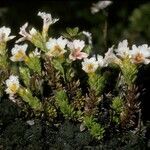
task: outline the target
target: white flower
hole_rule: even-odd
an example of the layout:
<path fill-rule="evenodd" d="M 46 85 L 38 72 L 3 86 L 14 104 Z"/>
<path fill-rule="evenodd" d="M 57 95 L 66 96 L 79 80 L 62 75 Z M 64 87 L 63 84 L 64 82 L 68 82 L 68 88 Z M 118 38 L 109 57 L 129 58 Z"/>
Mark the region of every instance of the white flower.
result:
<path fill-rule="evenodd" d="M 97 60 L 100 67 L 104 67 L 107 66 L 107 63 L 106 63 L 104 58 L 102 57 L 104 56 L 98 55 L 97 56 Z"/>
<path fill-rule="evenodd" d="M 91 9 L 91 13 L 94 14 L 98 12 L 102 9 L 104 9 L 110 5 L 111 3 L 112 5 L 112 1 L 106 0 L 104 1 L 99 1 L 95 4 L 92 5 Z"/>
<path fill-rule="evenodd" d="M 92 34 L 89 32 L 84 31 L 82 32 L 88 39 L 88 43 L 91 44 L 92 44 Z"/>
<path fill-rule="evenodd" d="M 19 34 L 23 36 L 24 37 L 22 37 L 16 41 L 16 43 L 23 42 L 21 41 L 27 40 L 31 41 L 33 35 L 34 36 L 37 32 L 38 31 L 34 28 L 32 28 L 28 33 L 26 30 L 28 26 L 28 22 L 26 22 L 21 28 L 20 26 L 20 30 Z"/>
<path fill-rule="evenodd" d="M 26 29 L 28 26 L 28 22 L 26 23 L 21 27 L 20 26 L 20 30 L 19 34 L 23 36 L 23 37 L 16 41 L 16 43 L 22 42 L 23 41 L 27 39 L 31 39 L 31 38 L 30 34 L 26 31 Z"/>
<path fill-rule="evenodd" d="M 30 31 L 29 29 L 29 34 L 32 36 L 38 33 L 37 32 L 37 31 L 33 26 Z"/>
<path fill-rule="evenodd" d="M 42 52 L 38 51 L 37 47 L 34 52 L 33 51 L 34 56 L 40 57 L 41 53 Z"/>
<path fill-rule="evenodd" d="M 90 59 L 86 58 L 84 60 L 82 63 L 82 69 L 87 73 L 94 73 L 97 69 L 99 65 L 98 64 L 98 60 L 97 62 L 95 57 L 91 57 Z"/>
<path fill-rule="evenodd" d="M 49 40 L 46 44 L 46 46 L 49 51 L 47 53 L 48 57 L 49 56 L 57 57 L 62 55 L 66 52 L 65 47 L 67 43 L 67 40 L 62 38 L 62 37 L 57 38 L 59 39 L 51 38 Z"/>
<path fill-rule="evenodd" d="M 43 31 L 47 32 L 50 25 L 51 25 L 57 22 L 59 19 L 53 19 L 51 15 L 51 14 L 43 12 L 38 12 L 38 16 L 40 16 L 43 20 Z"/>
<path fill-rule="evenodd" d="M 67 46 L 70 48 L 71 52 L 69 56 L 70 59 L 74 61 L 74 60 L 79 59 L 87 58 L 88 56 L 89 55 L 84 52 L 81 52 L 82 50 L 85 46 L 85 42 L 84 41 L 76 40 L 72 41 L 74 42 L 68 42 Z"/>
<path fill-rule="evenodd" d="M 9 78 L 9 79 L 6 80 L 6 83 L 7 89 L 5 90 L 7 94 L 10 94 L 8 95 L 12 96 L 16 93 L 17 93 L 18 90 L 20 86 L 19 83 L 18 76 L 11 75 Z"/>
<path fill-rule="evenodd" d="M 149 64 L 150 62 L 150 46 L 149 48 L 147 44 L 143 44 L 143 45 L 136 47 L 138 46 L 134 45 L 132 46 L 132 50 L 130 50 L 130 54 L 132 62 L 136 64 L 142 63 L 147 64 Z"/>
<path fill-rule="evenodd" d="M 108 50 L 105 54 L 105 55 L 104 59 L 107 64 L 114 63 L 118 63 L 116 64 L 120 63 L 120 59 L 118 58 L 117 57 L 114 53 L 113 51 L 114 51 L 113 47 L 115 46 L 112 46 L 112 47 L 108 49 Z"/>
<path fill-rule="evenodd" d="M 0 42 L 6 42 L 14 38 L 16 36 L 9 36 L 11 32 L 11 29 L 4 26 L 0 28 Z"/>
<path fill-rule="evenodd" d="M 119 42 L 118 47 L 119 48 L 115 49 L 116 55 L 121 57 L 124 58 L 129 55 L 129 51 L 128 42 L 127 40 L 123 40 L 122 42 Z"/>
<path fill-rule="evenodd" d="M 85 44 L 85 42 L 81 40 L 75 40 L 72 42 L 68 42 L 67 46 L 71 49 L 78 49 L 82 50 L 84 48 Z"/>
<path fill-rule="evenodd" d="M 29 54 L 29 57 L 35 57 L 35 56 L 39 58 L 40 58 L 41 52 L 37 50 L 39 49 L 37 47 L 34 51 Z"/>
<path fill-rule="evenodd" d="M 27 44 L 19 45 L 15 44 L 14 48 L 12 48 L 11 53 L 12 53 L 12 57 L 10 59 L 15 62 L 16 61 L 24 61 L 27 56 L 26 57 L 26 52 L 28 45 Z"/>

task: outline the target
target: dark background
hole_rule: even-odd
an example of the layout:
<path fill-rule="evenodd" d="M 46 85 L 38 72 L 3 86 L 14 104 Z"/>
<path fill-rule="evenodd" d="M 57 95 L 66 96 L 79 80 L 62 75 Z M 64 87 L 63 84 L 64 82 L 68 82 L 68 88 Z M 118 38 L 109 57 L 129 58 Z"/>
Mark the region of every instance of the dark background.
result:
<path fill-rule="evenodd" d="M 55 35 L 59 35 L 58 33 L 65 30 L 66 27 L 74 27 L 78 26 L 82 30 L 86 30 L 92 32 L 93 36 L 93 41 L 96 49 L 103 49 L 103 37 L 102 33 L 104 26 L 104 22 L 106 18 L 101 11 L 95 15 L 91 14 L 90 10 L 91 4 L 98 1 L 80 0 L 66 0 L 60 1 L 62 0 L 56 1 L 44 0 L 38 1 L 34 0 L 32 1 L 28 0 L 24 1 L 20 0 L 0 0 L 0 25 L 3 25 L 11 27 L 14 34 L 15 34 L 19 31 L 19 27 L 23 25 L 27 20 L 31 25 L 37 27 L 35 28 L 41 29 L 42 24 L 40 19 L 37 15 L 38 11 L 44 11 L 48 12 L 52 14 L 52 16 L 60 18 L 60 21 L 53 26 L 52 30 Z M 126 38 L 130 39 L 130 42 L 142 43 L 145 42 L 147 43 L 150 38 L 149 20 L 150 16 L 150 5 L 149 0 L 115 0 L 112 5 L 107 8 L 108 16 L 107 21 L 108 19 L 108 47 L 115 43 L 121 40 Z M 146 8 L 145 12 L 141 11 L 141 7 L 143 7 L 143 4 Z"/>

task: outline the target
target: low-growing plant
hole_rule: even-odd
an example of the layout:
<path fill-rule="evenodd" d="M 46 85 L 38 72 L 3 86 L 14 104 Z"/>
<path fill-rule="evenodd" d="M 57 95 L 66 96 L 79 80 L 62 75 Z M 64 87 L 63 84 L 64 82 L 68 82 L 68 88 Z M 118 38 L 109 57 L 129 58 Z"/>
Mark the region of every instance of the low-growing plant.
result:
<path fill-rule="evenodd" d="M 8 98 L 24 111 L 25 111 L 30 119 L 29 110 L 33 116 L 44 119 L 51 124 L 60 126 L 64 121 L 68 120 L 81 125 L 80 129 L 83 133 L 87 128 L 91 135 L 98 140 L 103 140 L 113 127 L 117 134 L 117 131 L 135 129 L 139 126 L 140 115 L 141 111 L 140 102 L 138 99 L 139 93 L 136 83 L 137 74 L 141 65 L 146 65 L 150 63 L 150 47 L 146 44 L 141 45 L 139 46 L 133 45 L 129 48 L 127 39 L 120 42 L 117 47 L 113 46 L 106 52 L 104 56 L 98 54 L 96 55 L 92 55 L 93 48 L 91 42 L 85 42 L 82 37 L 91 39 L 91 34 L 87 32 L 81 32 L 79 28 L 67 28 L 65 33 L 61 33 L 60 37 L 56 38 L 52 37 L 48 27 L 55 23 L 60 19 L 53 19 L 51 15 L 44 12 L 39 12 L 38 14 L 43 20 L 43 25 L 42 32 L 32 28 L 27 32 L 28 23 L 25 23 L 20 29 L 19 33 L 22 37 L 16 41 L 14 47 L 10 50 L 6 44 L 16 36 L 10 36 L 11 29 L 4 26 L 0 28 L 0 97 L 4 99 Z M 111 67 L 112 72 L 117 68 L 119 73 L 118 77 L 115 79 L 116 85 L 114 89 L 106 90 L 107 88 L 108 82 L 111 82 L 107 73 Z"/>

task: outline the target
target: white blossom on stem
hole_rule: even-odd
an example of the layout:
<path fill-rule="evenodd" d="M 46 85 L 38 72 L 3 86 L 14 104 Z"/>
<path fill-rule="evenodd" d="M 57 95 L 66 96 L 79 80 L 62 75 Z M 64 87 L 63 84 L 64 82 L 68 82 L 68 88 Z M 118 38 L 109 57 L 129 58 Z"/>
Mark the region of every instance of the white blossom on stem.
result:
<path fill-rule="evenodd" d="M 61 37 L 57 38 L 59 39 L 51 38 L 50 38 L 48 42 L 47 41 L 46 46 L 49 51 L 47 53 L 48 56 L 53 57 L 58 57 L 62 55 L 66 52 L 65 48 L 67 43 L 67 40 Z"/>
<path fill-rule="evenodd" d="M 8 77 L 10 78 L 5 81 L 7 87 L 5 91 L 6 91 L 6 93 L 10 95 L 11 98 L 14 94 L 16 94 L 20 86 L 18 76 L 10 75 L 12 76 Z"/>
<path fill-rule="evenodd" d="M 11 60 L 15 62 L 18 61 L 24 61 L 26 58 L 27 57 L 26 52 L 28 45 L 26 44 L 21 45 L 15 44 L 15 45 L 12 49 L 11 51 L 12 55 L 12 57 L 10 57 Z"/>
<path fill-rule="evenodd" d="M 144 63 L 145 64 L 149 64 L 150 62 L 150 46 L 149 48 L 147 44 L 144 44 L 137 47 L 136 45 L 134 45 L 132 46 L 132 50 L 130 50 L 130 53 L 131 61 L 136 64 Z"/>
<path fill-rule="evenodd" d="M 93 73 L 97 70 L 98 66 L 99 66 L 98 61 L 97 62 L 95 57 L 90 57 L 92 58 L 87 59 L 89 58 L 85 58 L 82 63 L 82 69 L 87 73 Z"/>
<path fill-rule="evenodd" d="M 51 14 L 43 12 L 38 12 L 38 16 L 40 16 L 43 20 L 43 32 L 47 32 L 49 28 L 49 26 L 57 22 L 59 19 L 53 18 L 52 18 Z"/>
<path fill-rule="evenodd" d="M 34 36 L 37 32 L 38 31 L 34 28 L 33 27 L 30 31 L 29 29 L 29 32 L 27 32 L 28 22 L 27 22 L 21 27 L 20 28 L 20 32 L 19 33 L 22 37 L 16 41 L 16 43 L 23 42 L 21 41 L 27 40 L 31 41 L 32 40 L 32 36 Z"/>
<path fill-rule="evenodd" d="M 100 67 L 106 67 L 107 65 L 107 64 L 104 58 L 102 57 L 104 56 L 98 55 L 97 56 L 97 60 Z"/>
<path fill-rule="evenodd" d="M 71 52 L 69 56 L 70 59 L 74 61 L 74 60 L 79 59 L 80 60 L 88 57 L 88 54 L 84 52 L 81 52 L 85 46 L 85 42 L 83 41 L 77 40 L 72 41 L 74 42 L 70 42 L 66 45 L 70 48 Z"/>
<path fill-rule="evenodd" d="M 127 40 L 123 40 L 121 43 L 120 41 L 116 50 L 115 48 L 116 55 L 122 57 L 120 58 L 124 58 L 128 56 L 129 55 L 129 51 L 128 42 Z"/>
<path fill-rule="evenodd" d="M 107 64 L 114 63 L 119 64 L 120 63 L 120 59 L 114 54 L 114 48 L 113 47 L 115 46 L 112 46 L 112 47 L 108 49 L 108 50 L 105 54 L 105 58 L 104 56 L 105 61 Z"/>
<path fill-rule="evenodd" d="M 14 36 L 10 36 L 11 30 L 11 29 L 4 26 L 0 28 L 0 42 L 6 42 L 14 38 L 16 37 Z"/>

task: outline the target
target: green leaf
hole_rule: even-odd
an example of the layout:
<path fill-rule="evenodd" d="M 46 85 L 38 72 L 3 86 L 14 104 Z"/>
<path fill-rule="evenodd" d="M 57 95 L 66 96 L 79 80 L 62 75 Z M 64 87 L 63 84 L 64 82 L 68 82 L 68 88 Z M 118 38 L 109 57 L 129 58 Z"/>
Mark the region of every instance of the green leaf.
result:
<path fill-rule="evenodd" d="M 92 46 L 90 45 L 86 45 L 83 50 L 85 53 L 90 54 L 92 50 Z"/>
<path fill-rule="evenodd" d="M 113 117 L 113 121 L 117 123 L 118 125 L 120 122 L 120 115 L 123 110 L 123 100 L 119 97 L 118 96 L 116 97 L 112 100 L 112 109 L 114 110 Z"/>
<path fill-rule="evenodd" d="M 30 77 L 30 72 L 29 68 L 25 67 L 19 67 L 19 69 L 20 75 L 25 85 L 28 87 L 30 86 L 30 79 L 31 75 Z"/>
<path fill-rule="evenodd" d="M 76 36 L 78 33 L 79 29 L 80 28 L 76 27 L 72 29 L 70 28 L 66 28 L 67 33 L 72 37 Z"/>
<path fill-rule="evenodd" d="M 100 140 L 101 139 L 103 138 L 103 135 L 105 131 L 103 127 L 98 123 L 97 123 L 93 117 L 91 116 L 86 116 L 82 119 L 84 120 L 85 127 L 86 125 L 89 130 L 92 136 Z"/>
<path fill-rule="evenodd" d="M 45 42 L 42 35 L 40 34 L 42 33 L 37 32 L 36 34 L 32 36 L 31 42 L 38 48 L 40 48 L 43 52 L 47 52 L 48 51 L 45 45 Z"/>
<path fill-rule="evenodd" d="M 5 55 L 7 51 L 6 46 L 6 42 L 0 42 L 0 56 L 5 56 Z"/>
<path fill-rule="evenodd" d="M 23 101 L 27 102 L 32 109 L 38 111 L 42 111 L 43 110 L 42 105 L 42 104 L 38 98 L 37 97 L 33 97 L 31 91 L 28 89 L 24 88 L 20 88 L 18 92 L 18 93 L 23 100 Z"/>
<path fill-rule="evenodd" d="M 70 104 L 69 106 L 68 98 L 64 90 L 60 90 L 62 91 L 58 91 L 55 95 L 56 101 L 60 108 L 60 110 L 63 114 L 65 118 L 69 118 L 70 119 L 74 117 L 75 115 L 75 113 L 73 108 Z"/>
<path fill-rule="evenodd" d="M 67 39 L 72 39 L 68 33 L 62 33 L 62 36 L 66 38 Z"/>
<path fill-rule="evenodd" d="M 75 74 L 74 70 L 72 69 L 74 68 L 71 68 L 70 64 L 67 68 L 66 66 L 66 70 L 65 73 L 66 71 L 65 77 L 66 75 L 66 80 L 69 82 L 72 80 Z"/>
<path fill-rule="evenodd" d="M 28 67 L 32 70 L 40 75 L 41 73 L 41 65 L 40 58 L 36 57 L 38 56 L 34 56 L 32 57 L 28 57 L 26 61 L 25 62 Z"/>
<path fill-rule="evenodd" d="M 1 69 L 5 69 L 8 68 L 8 62 L 7 55 L 5 56 L 0 56 L 0 67 Z"/>
<path fill-rule="evenodd" d="M 53 58 L 52 63 L 55 69 L 59 71 L 63 77 L 65 81 L 65 74 L 64 69 L 62 65 L 62 61 L 61 63 L 60 59 L 54 59 Z"/>
<path fill-rule="evenodd" d="M 72 29 L 74 34 L 76 35 L 79 31 L 79 28 L 78 27 L 74 27 L 76 28 Z"/>
<path fill-rule="evenodd" d="M 121 112 L 123 108 L 123 100 L 119 97 L 115 97 L 112 102 L 112 107 L 117 113 L 121 113 Z"/>
<path fill-rule="evenodd" d="M 137 76 L 137 71 L 138 73 L 137 66 L 136 65 L 132 63 L 130 59 L 128 57 L 123 60 L 121 65 L 120 65 L 123 76 L 125 81 L 128 86 L 130 86 L 134 83 Z"/>
<path fill-rule="evenodd" d="M 90 89 L 94 90 L 96 95 L 98 95 L 102 93 L 104 89 L 105 85 L 105 81 L 106 83 L 104 76 L 99 75 L 95 73 L 91 74 L 89 74 L 89 78 L 88 82 L 90 86 Z"/>

